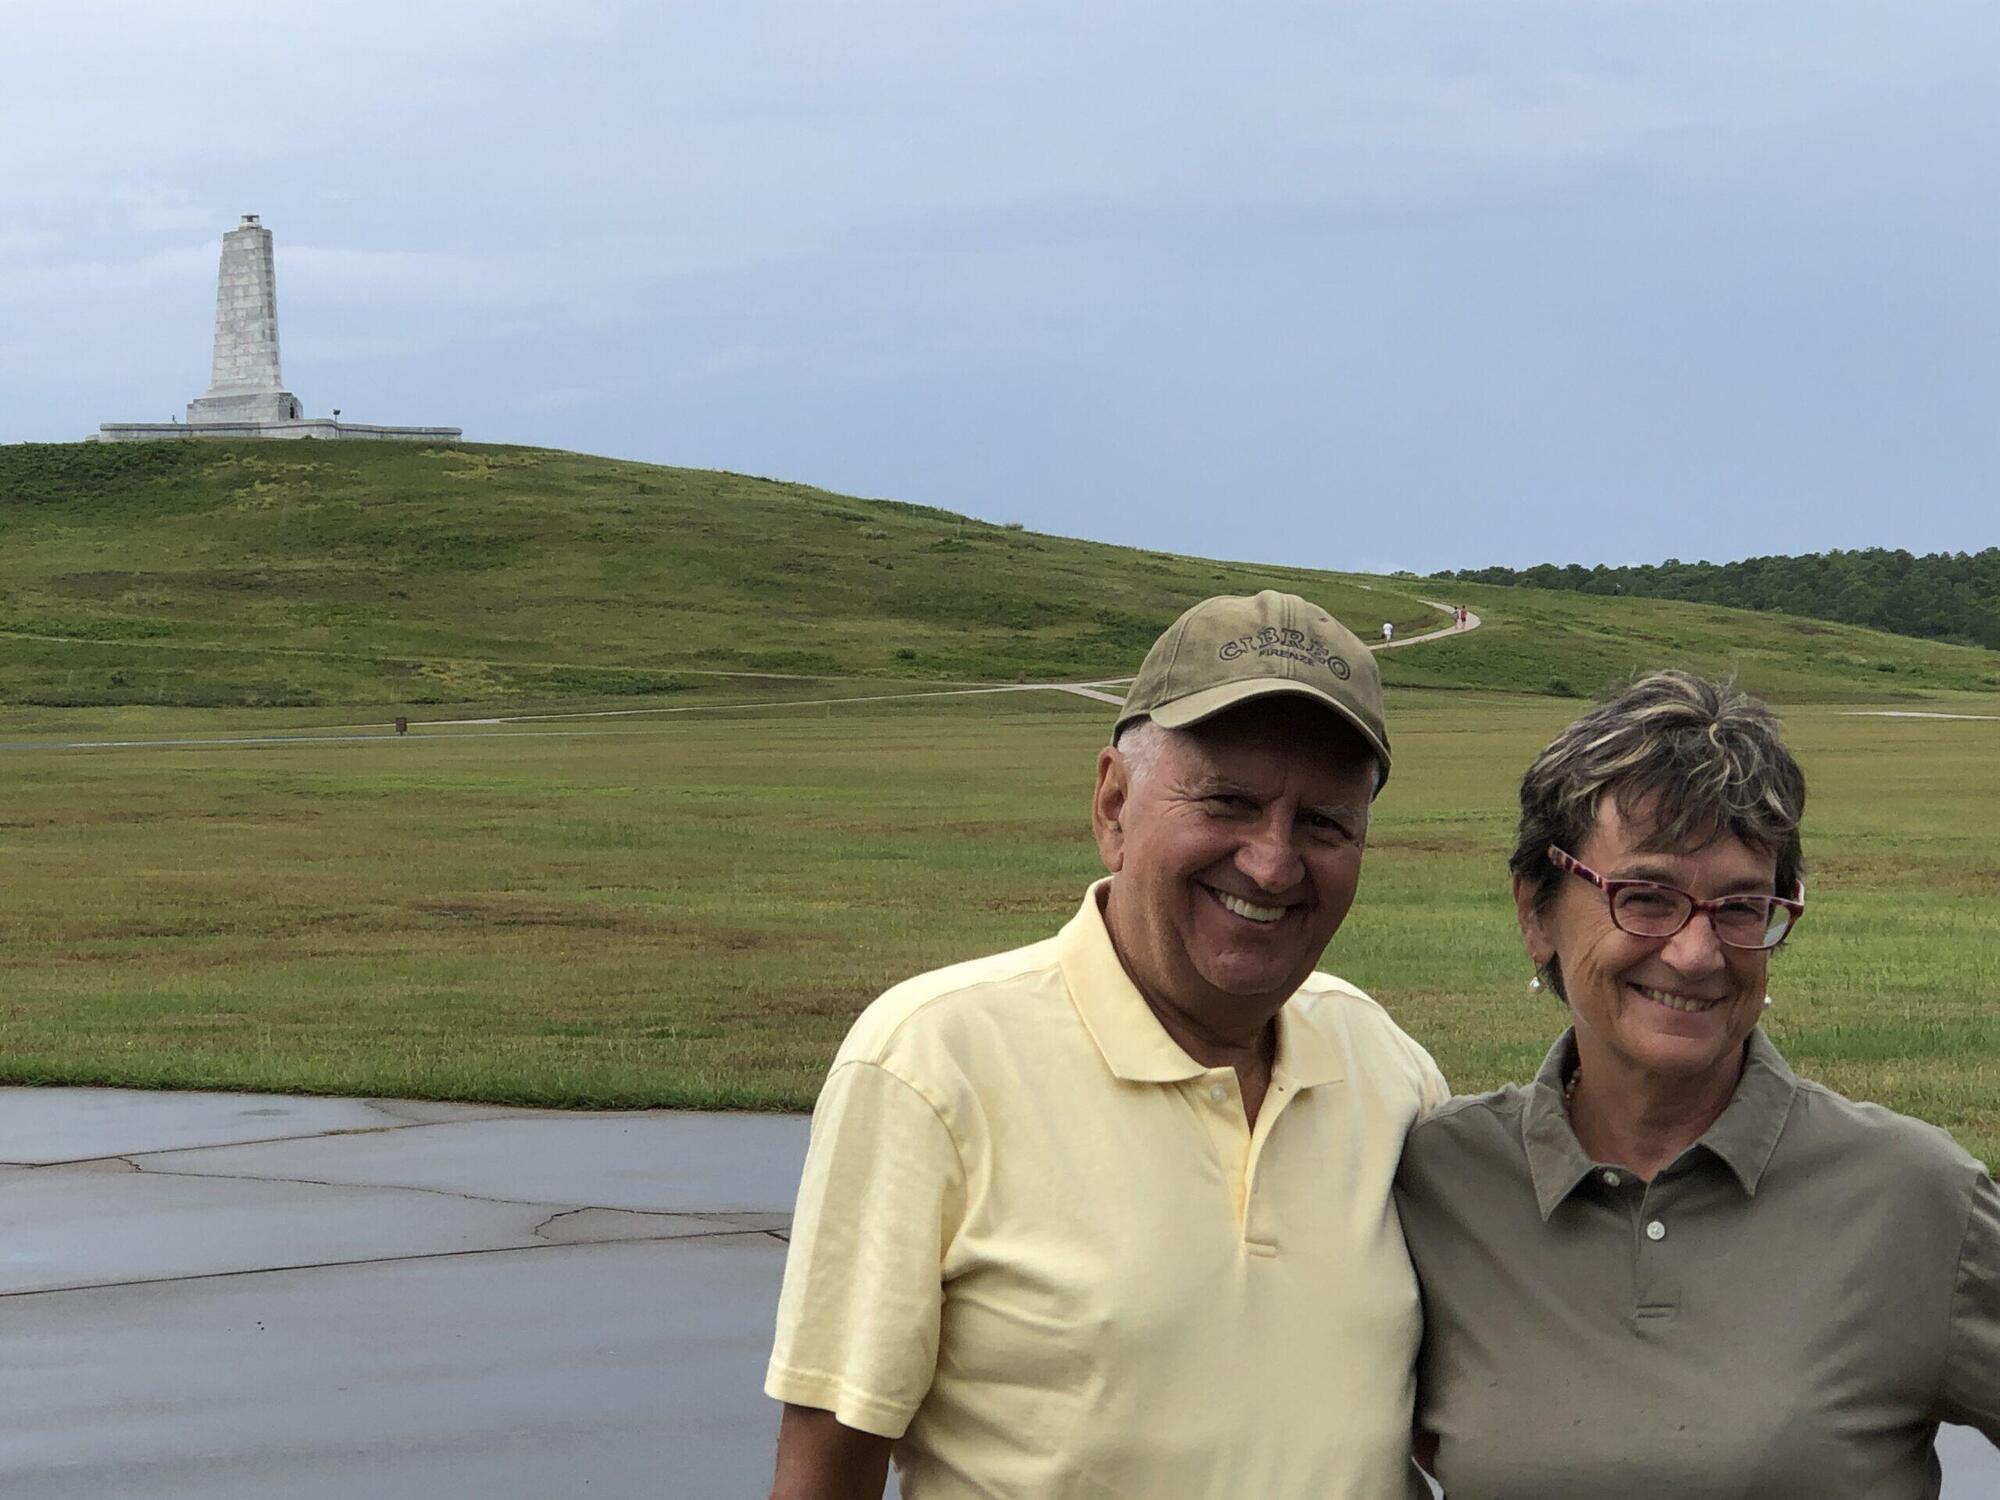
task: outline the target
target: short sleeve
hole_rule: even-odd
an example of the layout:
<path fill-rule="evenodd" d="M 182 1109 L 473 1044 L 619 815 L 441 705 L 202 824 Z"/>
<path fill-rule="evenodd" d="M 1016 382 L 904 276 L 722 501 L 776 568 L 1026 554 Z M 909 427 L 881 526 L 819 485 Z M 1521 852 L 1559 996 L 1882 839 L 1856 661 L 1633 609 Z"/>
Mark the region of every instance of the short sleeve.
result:
<path fill-rule="evenodd" d="M 929 1388 L 937 1358 L 943 1258 L 964 1204 L 964 1177 L 957 1147 L 935 1109 L 910 1083 L 875 1062 L 853 1061 L 836 1066 L 819 1099 L 795 1214 L 765 1391 L 779 1401 L 831 1411 L 844 1426 L 899 1439 Z"/>
<path fill-rule="evenodd" d="M 1940 1419 L 1976 1428 L 2000 1445 L 2000 1192 L 1991 1176 L 1982 1174 L 1974 1185 L 1971 1211 L 1957 1270 Z"/>
<path fill-rule="evenodd" d="M 1418 1120 L 1427 1118 L 1451 1098 L 1450 1087 L 1443 1073 L 1426 1049 L 1419 1048 L 1421 1063 L 1421 1096 L 1418 1114 Z"/>

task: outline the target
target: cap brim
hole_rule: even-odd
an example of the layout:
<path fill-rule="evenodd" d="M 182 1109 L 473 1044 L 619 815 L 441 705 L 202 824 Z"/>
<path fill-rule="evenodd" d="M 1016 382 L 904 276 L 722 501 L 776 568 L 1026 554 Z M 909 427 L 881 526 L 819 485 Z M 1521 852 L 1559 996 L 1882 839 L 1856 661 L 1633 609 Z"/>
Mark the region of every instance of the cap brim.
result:
<path fill-rule="evenodd" d="M 1147 717 L 1171 730 L 1195 726 L 1225 711 L 1261 698 L 1286 695 L 1304 698 L 1329 709 L 1356 732 L 1378 760 L 1380 770 L 1376 790 L 1380 790 L 1389 777 L 1391 761 L 1388 746 L 1349 706 L 1330 694 L 1309 685 L 1283 679 L 1262 679 L 1221 684 L 1193 693 L 1136 717 Z"/>

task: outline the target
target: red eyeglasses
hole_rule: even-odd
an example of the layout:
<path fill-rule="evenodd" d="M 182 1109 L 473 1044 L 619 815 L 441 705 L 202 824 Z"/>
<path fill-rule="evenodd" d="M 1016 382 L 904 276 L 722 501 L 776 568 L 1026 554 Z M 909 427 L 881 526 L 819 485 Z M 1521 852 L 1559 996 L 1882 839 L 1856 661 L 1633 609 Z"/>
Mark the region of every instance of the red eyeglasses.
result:
<path fill-rule="evenodd" d="M 1699 913 L 1706 913 L 1719 942 L 1739 949 L 1768 950 L 1780 945 L 1805 909 L 1805 889 L 1801 882 L 1794 897 L 1747 892 L 1704 900 L 1678 888 L 1646 880 L 1605 878 L 1553 843 L 1546 851 L 1551 863 L 1599 888 L 1604 893 L 1613 922 L 1621 931 L 1647 938 L 1668 938 L 1680 932 Z"/>

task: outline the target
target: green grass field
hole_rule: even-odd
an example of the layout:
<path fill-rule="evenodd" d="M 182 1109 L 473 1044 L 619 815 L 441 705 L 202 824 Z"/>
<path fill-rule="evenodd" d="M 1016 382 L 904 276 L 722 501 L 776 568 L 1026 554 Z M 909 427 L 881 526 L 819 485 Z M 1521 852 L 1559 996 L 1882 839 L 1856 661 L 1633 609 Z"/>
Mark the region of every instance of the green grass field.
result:
<path fill-rule="evenodd" d="M 0 749 L 0 852 L 9 875 L 0 914 L 0 1080 L 303 1090 L 578 1104 L 802 1108 L 853 1013 L 885 984 L 931 965 L 1037 938 L 1065 919 L 1096 866 L 1085 828 L 1091 760 L 1110 713 L 1101 703 L 1044 692 L 463 727 L 351 742 L 104 750 Z M 2000 1157 L 2000 1028 L 1989 1001 L 2000 978 L 2000 865 L 1992 856 L 1993 808 L 2000 800 L 2000 722 L 1882 719 L 1811 704 L 1787 713 L 1810 778 L 1811 914 L 1774 965 L 1772 1030 L 1803 1073 L 1942 1123 L 1988 1159 Z M 1553 1001 L 1527 993 L 1502 869 L 1517 773 L 1578 705 L 1516 694 L 1401 690 L 1391 694 L 1398 773 L 1379 809 L 1360 900 L 1327 965 L 1377 994 L 1466 1090 L 1528 1073 L 1562 1021 Z M 17 710 L 9 745 L 27 744 L 22 718 L 70 739 L 264 734 L 297 714 Z M 831 697 L 882 684 L 762 683 L 763 700 Z M 751 701 L 723 682 L 647 705 L 677 708 Z M 2000 695 L 1954 700 L 1960 711 L 2000 714 Z"/>
<path fill-rule="evenodd" d="M 1902 698 L 2000 688 L 2000 654 L 1810 621 L 1701 606 L 1341 574 L 1341 559 L 1285 557 L 1282 538 L 1244 538 L 1250 562 L 1220 562 L 1029 533 L 925 506 L 847 497 L 797 484 L 530 449 L 466 445 L 209 442 L 0 446 L 0 707 L 139 705 L 306 708 L 586 703 L 691 690 L 717 671 L 994 681 L 1127 674 L 1167 620 L 1205 595 L 1276 586 L 1307 594 L 1371 638 L 1386 619 L 1405 636 L 1441 620 L 1426 598 L 1470 603 L 1488 623 L 1459 641 L 1384 658 L 1393 684 L 1575 695 L 1664 660 L 1739 674 L 1747 686 L 1788 702 Z"/>
<path fill-rule="evenodd" d="M 305 1090 L 596 1105 L 803 1108 L 848 1020 L 882 986 L 923 968 L 1046 935 L 1096 871 L 1084 827 L 1092 756 L 1110 717 L 1106 705 L 1051 691 L 956 696 L 962 686 L 1122 677 L 1179 610 L 1206 594 L 1274 586 L 1306 593 L 1371 637 L 1386 618 L 1406 637 L 1440 622 L 1440 597 L 1478 610 L 1481 630 L 1383 655 L 1399 768 L 1375 828 L 1362 899 L 1328 965 L 1379 995 L 1467 1089 L 1526 1074 L 1561 1021 L 1551 1002 L 1527 994 L 1502 874 L 1516 776 L 1586 695 L 1639 669 L 1674 663 L 1729 674 L 1786 706 L 1811 777 L 1812 914 L 1778 964 L 1772 1027 L 1805 1071 L 1948 1125 L 1976 1150 L 2000 1156 L 2000 1087 L 1989 1007 L 2000 952 L 1997 723 L 1851 717 L 1839 704 L 1996 711 L 2000 653 L 1713 607 L 1306 570 L 1292 557 L 1233 564 L 1038 535 L 937 510 L 765 480 L 509 447 L 208 443 L 0 446 L 0 1080 Z M 65 744 L 166 739 L 191 743 L 75 750 Z M 396 714 L 416 721 L 409 738 L 383 737 Z"/>

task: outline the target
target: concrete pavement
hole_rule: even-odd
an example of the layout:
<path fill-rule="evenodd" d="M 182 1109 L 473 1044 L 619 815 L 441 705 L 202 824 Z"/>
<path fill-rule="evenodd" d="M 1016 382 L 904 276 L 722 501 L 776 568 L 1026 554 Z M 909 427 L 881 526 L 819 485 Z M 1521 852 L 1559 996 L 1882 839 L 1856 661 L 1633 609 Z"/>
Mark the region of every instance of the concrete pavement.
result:
<path fill-rule="evenodd" d="M 654 1113 L 596 1115 L 384 1102 L 66 1089 L 0 1091 L 0 1474 L 0 1495 L 30 1497 L 305 1497 L 756 1496 L 767 1486 L 775 1411 L 758 1391 L 806 1123 L 802 1118 Z"/>
<path fill-rule="evenodd" d="M 659 1112 L 592 1114 L 400 1102 L 78 1089 L 0 1089 L 0 1493 L 12 1497 L 202 1497 L 206 1500 L 480 1497 L 489 1500 L 581 1494 L 723 1500 L 764 1494 L 776 1412 L 758 1391 L 806 1126 L 804 1118 Z M 2000 1458 L 1981 1441 L 1946 1430 L 1947 1500 L 1978 1500 L 2000 1492 Z"/>

